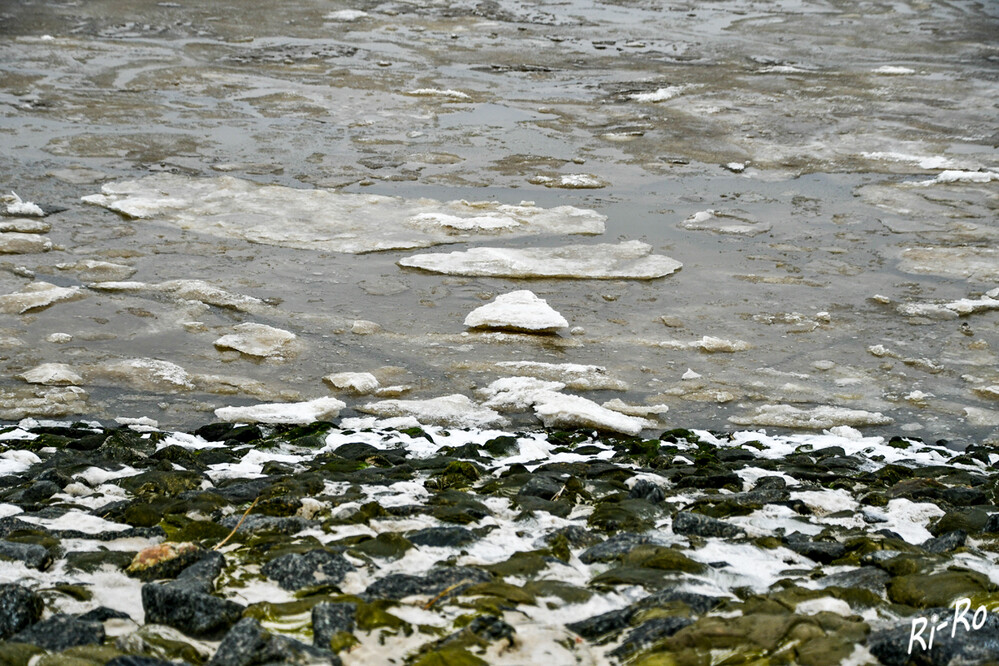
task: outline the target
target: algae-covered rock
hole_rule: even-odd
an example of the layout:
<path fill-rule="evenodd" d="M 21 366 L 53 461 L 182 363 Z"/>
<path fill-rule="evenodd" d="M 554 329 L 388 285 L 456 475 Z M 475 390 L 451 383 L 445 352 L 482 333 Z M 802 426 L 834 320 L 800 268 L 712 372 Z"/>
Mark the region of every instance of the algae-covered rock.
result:
<path fill-rule="evenodd" d="M 374 597 L 398 599 L 413 595 L 435 595 L 450 589 L 455 593 L 468 586 L 478 583 L 487 582 L 493 578 L 489 572 L 473 567 L 435 568 L 423 576 L 407 574 L 390 574 L 374 582 L 365 590 L 365 594 Z"/>
<path fill-rule="evenodd" d="M 703 537 L 734 538 L 745 536 L 745 531 L 734 525 L 699 514 L 680 510 L 673 518 L 673 530 L 676 534 L 687 535 L 694 535 Z"/>
<path fill-rule="evenodd" d="M 990 591 L 996 590 L 996 586 L 985 575 L 972 571 L 947 571 L 933 574 L 904 575 L 893 578 L 888 586 L 888 596 L 894 602 L 919 608 L 948 607 L 953 601 L 963 598 L 969 598 Z"/>

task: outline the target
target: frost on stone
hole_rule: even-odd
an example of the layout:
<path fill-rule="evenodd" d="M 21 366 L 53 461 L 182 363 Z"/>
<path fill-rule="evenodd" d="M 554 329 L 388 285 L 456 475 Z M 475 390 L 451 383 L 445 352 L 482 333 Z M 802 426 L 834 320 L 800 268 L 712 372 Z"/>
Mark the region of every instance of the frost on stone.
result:
<path fill-rule="evenodd" d="M 733 341 L 712 336 L 703 336 L 701 339 L 689 342 L 670 340 L 658 342 L 657 346 L 668 349 L 682 350 L 685 349 L 694 349 L 709 353 L 732 353 L 746 351 L 752 347 L 746 341 L 738 340 Z"/>
<path fill-rule="evenodd" d="M 435 398 L 419 400 L 403 400 L 393 399 L 370 403 L 357 407 L 358 411 L 384 418 L 389 417 L 414 417 L 422 424 L 462 428 L 479 428 L 506 425 L 506 419 L 490 408 L 478 405 L 465 395 L 459 393 Z"/>
<path fill-rule="evenodd" d="M 280 357 L 291 351 L 292 344 L 296 337 L 293 333 L 263 324 L 248 322 L 234 326 L 234 333 L 222 336 L 213 343 L 218 349 L 233 349 L 249 356 L 264 357 Z"/>
<path fill-rule="evenodd" d="M 309 401 L 290 403 L 267 403 L 245 406 L 232 406 L 215 409 L 215 416 L 224 422 L 245 423 L 294 424 L 299 425 L 336 418 L 341 410 L 346 407 L 345 403 L 332 397 L 324 397 Z"/>
<path fill-rule="evenodd" d="M 159 173 L 139 180 L 105 184 L 101 194 L 84 197 L 85 202 L 99 205 L 131 218 L 151 219 L 218 236 L 239 238 L 252 242 L 310 250 L 354 253 L 417 248 L 484 238 L 507 238 L 548 234 L 603 234 L 605 217 L 594 211 L 567 206 L 543 208 L 528 202 L 515 205 L 492 202 L 442 201 L 339 192 L 319 189 L 306 190 L 274 185 L 261 185 L 234 177 L 198 178 Z"/>
<path fill-rule="evenodd" d="M 80 385 L 84 380 L 69 365 L 61 363 L 44 363 L 24 372 L 17 377 L 31 384 L 54 385 Z"/>
<path fill-rule="evenodd" d="M 0 233 L 0 254 L 30 254 L 47 252 L 52 249 L 52 243 L 49 238 L 35 234 L 10 231 Z"/>
<path fill-rule="evenodd" d="M 88 393 L 77 386 L 57 387 L 32 387 L 24 389 L 0 389 L 0 419 L 15 421 L 26 418 L 59 417 L 87 412 Z"/>
<path fill-rule="evenodd" d="M 758 407 L 753 414 L 729 417 L 729 421 L 738 425 L 812 429 L 825 429 L 843 425 L 856 427 L 888 425 L 894 422 L 893 419 L 878 412 L 823 405 L 810 408 L 801 408 L 786 404 L 768 404 Z"/>
<path fill-rule="evenodd" d="M 646 420 L 614 411 L 580 396 L 550 393 L 543 400 L 534 406 L 535 411 L 547 428 L 590 428 L 621 433 L 634 436 L 652 425 Z"/>
<path fill-rule="evenodd" d="M 566 387 L 565 383 L 522 376 L 518 377 L 506 377 L 496 380 L 478 391 L 479 395 L 485 399 L 484 406 L 504 412 L 526 411 L 545 398 L 546 394 L 559 392 Z"/>
<path fill-rule="evenodd" d="M 141 390 L 155 391 L 164 390 L 168 391 L 187 390 L 194 388 L 191 377 L 183 367 L 171 362 L 148 358 L 129 359 L 92 367 L 92 372 L 116 383 L 124 383 Z"/>
<path fill-rule="evenodd" d="M 713 210 L 706 210 L 695 213 L 680 223 L 680 227 L 688 230 L 707 231 L 720 234 L 752 237 L 770 231 L 771 225 Z"/>
<path fill-rule="evenodd" d="M 528 290 L 520 290 L 497 296 L 494 301 L 478 308 L 469 313 L 464 321 L 466 327 L 520 331 L 534 333 L 553 333 L 568 326 L 566 319 L 551 307 L 547 302 Z"/>
<path fill-rule="evenodd" d="M 599 366 L 568 363 L 559 364 L 531 361 L 506 361 L 492 364 L 492 369 L 498 372 L 523 376 L 533 377 L 544 380 L 564 383 L 567 388 L 578 390 L 617 390 L 624 391 L 628 390 L 628 384 L 612 377 L 607 374 L 606 368 Z"/>
<path fill-rule="evenodd" d="M 45 213 L 43 209 L 35 203 L 23 201 L 14 191 L 3 197 L 5 204 L 5 211 L 6 215 L 13 216 L 44 217 Z"/>
<path fill-rule="evenodd" d="M 577 245 L 518 249 L 491 247 L 481 247 L 459 252 L 413 255 L 396 262 L 401 266 L 449 275 L 521 278 L 638 279 L 655 279 L 670 275 L 683 267 L 680 262 L 662 255 L 653 255 L 651 246 L 638 240 L 616 244 Z"/>
<path fill-rule="evenodd" d="M 373 392 L 379 388 L 380 384 L 378 380 L 373 374 L 365 372 L 342 372 L 328 375 L 323 379 L 335 388 L 342 390 L 351 391 L 358 394 L 368 394 Z"/>
<path fill-rule="evenodd" d="M 29 284 L 20 291 L 0 296 L 0 312 L 8 314 L 20 314 L 48 307 L 59 302 L 74 300 L 82 297 L 80 287 L 59 287 L 53 284 L 42 281 L 37 281 Z"/>

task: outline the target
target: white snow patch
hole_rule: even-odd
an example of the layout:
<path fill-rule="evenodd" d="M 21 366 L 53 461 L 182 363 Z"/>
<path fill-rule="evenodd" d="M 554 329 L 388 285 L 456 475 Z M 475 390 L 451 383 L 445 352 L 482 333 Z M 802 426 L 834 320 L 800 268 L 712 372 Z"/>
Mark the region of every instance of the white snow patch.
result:
<path fill-rule="evenodd" d="M 464 100 L 470 99 L 469 95 L 461 91 L 450 89 L 424 88 L 409 90 L 406 94 L 413 96 L 428 97 L 441 97 L 453 99 Z"/>
<path fill-rule="evenodd" d="M 918 503 L 902 498 L 896 498 L 889 501 L 887 506 L 883 509 L 872 507 L 863 508 L 863 514 L 876 522 L 879 527 L 886 528 L 897 533 L 907 542 L 913 544 L 921 544 L 934 536 L 924 527 L 933 519 L 942 516 L 945 512 L 936 505 L 931 503 Z"/>
<path fill-rule="evenodd" d="M 497 296 L 494 301 L 475 309 L 467 315 L 463 324 L 468 327 L 511 330 L 538 333 L 550 333 L 568 327 L 568 321 L 545 301 L 529 290 L 520 290 Z"/>
<path fill-rule="evenodd" d="M 681 377 L 682 380 L 693 380 L 698 379 L 702 377 L 702 375 L 689 368 L 687 370 Z"/>
<path fill-rule="evenodd" d="M 819 597 L 821 598 L 811 599 L 798 603 L 795 607 L 795 612 L 799 614 L 808 615 L 814 615 L 821 612 L 829 612 L 837 614 L 844 617 L 852 616 L 854 613 L 849 604 L 842 600 L 831 597 Z"/>
<path fill-rule="evenodd" d="M 616 412 L 601 406 L 594 402 L 579 396 L 551 393 L 540 396 L 540 402 L 535 405 L 534 409 L 546 427 L 571 428 L 580 427 L 619 432 L 630 435 L 638 435 L 644 428 L 653 427 L 648 421 Z"/>
<path fill-rule="evenodd" d="M 324 15 L 324 20 L 330 21 L 351 22 L 370 16 L 370 14 L 362 10 L 352 9 L 343 9 L 330 12 Z"/>
<path fill-rule="evenodd" d="M 999 172 L 991 171 L 946 170 L 938 174 L 935 178 L 923 181 L 919 181 L 916 185 L 927 186 L 938 184 L 967 183 L 983 184 L 988 183 L 994 180 L 999 180 Z"/>
<path fill-rule="evenodd" d="M 907 75 L 916 74 L 915 70 L 907 67 L 901 66 L 884 65 L 872 70 L 873 73 L 885 75 Z"/>
<path fill-rule="evenodd" d="M 575 390 L 628 390 L 628 385 L 624 382 L 613 378 L 607 375 L 606 368 L 599 366 L 568 363 L 556 364 L 533 361 L 505 361 L 494 364 L 498 368 L 518 375 L 534 377 L 540 379 L 564 383 L 566 387 Z"/>
<path fill-rule="evenodd" d="M 9 196 L 5 197 L 6 202 L 6 211 L 8 215 L 17 216 L 36 216 L 40 217 L 46 215 L 41 207 L 34 203 L 23 201 L 13 190 Z"/>
<path fill-rule="evenodd" d="M 542 399 L 545 394 L 560 391 L 565 388 L 565 383 L 554 381 L 547 381 L 531 377 L 507 377 L 496 380 L 477 392 L 485 399 L 484 406 L 501 411 L 522 411 L 528 409 Z"/>

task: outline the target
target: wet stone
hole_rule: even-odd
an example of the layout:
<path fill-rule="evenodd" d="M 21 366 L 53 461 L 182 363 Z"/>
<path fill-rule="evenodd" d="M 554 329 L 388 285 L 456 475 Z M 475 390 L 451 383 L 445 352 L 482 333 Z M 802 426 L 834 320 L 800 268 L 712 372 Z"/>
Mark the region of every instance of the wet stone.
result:
<path fill-rule="evenodd" d="M 290 638 L 270 633 L 263 629 L 257 619 L 245 618 L 236 623 L 224 637 L 212 659 L 208 662 L 209 666 L 249 666 L 259 664 L 309 664 L 324 663 L 338 665 L 342 662 L 331 652 L 311 646 Z"/>
<path fill-rule="evenodd" d="M 673 517 L 673 533 L 684 535 L 693 535 L 703 537 L 734 538 L 745 536 L 745 532 L 739 527 L 704 515 L 691 512 L 681 511 Z"/>
<path fill-rule="evenodd" d="M 297 516 L 281 517 L 268 516 L 257 514 L 252 514 L 247 516 L 236 532 L 255 533 L 276 533 L 290 536 L 306 529 L 317 526 L 314 522 Z M 223 526 L 230 529 L 235 528 L 241 519 L 241 515 L 232 515 L 225 518 L 220 522 Z"/>
<path fill-rule="evenodd" d="M 10 583 L 0 584 L 0 641 L 6 640 L 11 636 L 27 628 L 41 619 L 44 608 L 44 603 L 41 597 L 33 591 L 20 585 Z"/>
<path fill-rule="evenodd" d="M 817 582 L 820 588 L 834 587 L 870 590 L 879 594 L 884 594 L 886 585 L 891 578 L 890 574 L 879 568 L 871 566 L 863 566 L 856 569 L 829 575 L 819 578 Z"/>
<path fill-rule="evenodd" d="M 966 532 L 962 530 L 956 530 L 942 535 L 938 537 L 932 538 L 923 543 L 922 547 L 929 552 L 940 554 L 952 551 L 960 547 L 964 546 L 968 536 Z"/>
<path fill-rule="evenodd" d="M 293 591 L 305 588 L 337 584 L 343 580 L 347 573 L 354 570 L 354 566 L 344 558 L 342 554 L 320 549 L 315 549 L 302 554 L 292 553 L 280 556 L 270 561 L 262 567 L 261 572 L 269 578 L 276 581 L 284 589 Z"/>
<path fill-rule="evenodd" d="M 591 564 L 599 562 L 613 562 L 640 545 L 653 543 L 653 539 L 645 535 L 624 532 L 617 534 L 603 542 L 593 546 L 582 552 L 579 557 L 584 564 Z"/>
<path fill-rule="evenodd" d="M 311 614 L 314 642 L 315 647 L 328 647 L 334 636 L 341 632 L 353 632 L 355 625 L 355 616 L 357 612 L 357 605 L 353 603 L 320 603 L 313 607 Z"/>
<path fill-rule="evenodd" d="M 658 504 L 664 501 L 666 496 L 662 488 L 656 484 L 645 479 L 639 479 L 634 485 L 629 492 L 629 498 L 634 499 L 643 499 L 648 501 L 653 504 Z"/>
<path fill-rule="evenodd" d="M 866 647 L 884 666 L 904 666 L 914 663 L 925 664 L 931 666 L 945 666 L 953 664 L 984 664 L 999 661 L 999 615 L 988 613 L 983 625 L 977 630 L 965 631 L 962 624 L 952 637 L 949 630 L 945 632 L 942 640 L 936 640 L 930 645 L 928 628 L 920 634 L 927 649 L 923 649 L 918 642 L 911 643 L 913 635 L 913 622 L 910 618 L 873 632 L 866 639 Z M 922 610 L 919 616 L 929 618 L 935 615 L 941 618 L 954 618 L 955 611 L 951 606 Z M 971 612 L 964 617 L 970 622 Z M 919 661 L 913 660 L 917 654 Z"/>
<path fill-rule="evenodd" d="M 105 634 L 104 628 L 100 623 L 84 621 L 69 615 L 59 613 L 36 623 L 11 637 L 12 641 L 32 644 L 54 652 L 58 652 L 74 646 L 95 644 L 99 644 L 104 640 Z"/>
<path fill-rule="evenodd" d="M 244 609 L 240 604 L 214 596 L 187 585 L 172 582 L 167 584 L 147 583 L 142 588 L 142 600 L 146 623 L 158 623 L 170 626 L 192 636 L 210 638 L 219 635 L 238 621 Z"/>
<path fill-rule="evenodd" d="M 846 547 L 841 543 L 834 541 L 821 541 L 802 538 L 800 534 L 794 533 L 784 540 L 784 545 L 791 550 L 817 562 L 827 564 L 843 556 L 846 552 Z"/>
<path fill-rule="evenodd" d="M 406 574 L 390 574 L 372 583 L 365 591 L 365 596 L 396 599 L 414 595 L 434 595 L 453 587 L 452 593 L 457 593 L 464 587 L 478 583 L 489 582 L 493 575 L 481 569 L 470 567 L 454 567 L 430 570 L 425 576 Z"/>
<path fill-rule="evenodd" d="M 431 527 L 407 534 L 407 539 L 413 544 L 419 546 L 454 548 L 460 547 L 476 541 L 478 537 L 475 533 L 466 528 L 458 526 L 447 526 L 443 527 Z"/>
<path fill-rule="evenodd" d="M 567 624 L 566 627 L 587 640 L 594 641 L 604 636 L 617 632 L 629 625 L 637 610 L 631 607 L 611 611 L 579 621 Z"/>
<path fill-rule="evenodd" d="M 23 562 L 29 568 L 39 570 L 45 570 L 52 564 L 53 558 L 45 547 L 40 545 L 0 540 L 0 560 L 11 560 Z"/>
<path fill-rule="evenodd" d="M 673 635 L 685 627 L 693 624 L 694 620 L 683 617 L 662 617 L 648 620 L 637 627 L 626 636 L 620 646 L 610 651 L 609 655 L 622 659 L 626 658 L 643 648 L 659 640 Z"/>

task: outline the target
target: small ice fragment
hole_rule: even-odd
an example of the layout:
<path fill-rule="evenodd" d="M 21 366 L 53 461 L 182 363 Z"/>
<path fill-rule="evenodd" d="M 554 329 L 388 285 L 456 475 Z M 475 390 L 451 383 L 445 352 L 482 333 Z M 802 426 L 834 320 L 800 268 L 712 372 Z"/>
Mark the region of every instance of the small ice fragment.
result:
<path fill-rule="evenodd" d="M 64 344 L 72 341 L 73 338 L 72 335 L 65 333 L 51 333 L 46 339 L 48 342 L 56 344 Z"/>
<path fill-rule="evenodd" d="M 537 333 L 552 333 L 569 326 L 567 320 L 543 300 L 528 290 L 520 290 L 497 296 L 495 300 L 470 312 L 464 321 L 464 325 L 471 328 L 501 329 Z"/>
<path fill-rule="evenodd" d="M 602 407 L 617 412 L 631 416 L 646 418 L 654 418 L 668 412 L 669 408 L 666 404 L 644 405 L 639 405 L 629 404 L 618 398 L 603 402 Z"/>
<path fill-rule="evenodd" d="M 377 333 L 382 331 L 382 327 L 377 323 L 367 320 L 356 320 L 352 322 L 351 332 L 358 335 L 368 335 Z"/>
<path fill-rule="evenodd" d="M 373 392 L 380 387 L 379 381 L 373 374 L 365 372 L 342 372 L 328 375 L 323 379 L 327 382 L 338 389 L 351 391 L 360 394 L 365 394 Z"/>
<path fill-rule="evenodd" d="M 12 191 L 10 196 L 7 198 L 9 202 L 6 206 L 6 211 L 8 215 L 15 216 L 33 216 L 42 217 L 46 214 L 41 207 L 32 202 L 24 202 L 16 193 Z"/>
<path fill-rule="evenodd" d="M 362 10 L 352 9 L 343 9 L 330 12 L 325 15 L 324 19 L 328 21 L 353 22 L 369 16 L 369 13 Z"/>
<path fill-rule="evenodd" d="M 54 385 L 78 385 L 83 383 L 82 377 L 75 372 L 69 365 L 61 363 L 46 363 L 37 366 L 16 376 L 31 384 Z"/>
<path fill-rule="evenodd" d="M 735 424 L 792 428 L 825 429 L 843 425 L 854 426 L 890 425 L 895 420 L 878 412 L 871 412 L 827 405 L 821 405 L 811 408 L 801 408 L 785 404 L 765 404 L 757 408 L 754 414 L 730 417 L 729 421 Z"/>
<path fill-rule="evenodd" d="M 321 420 L 329 420 L 337 417 L 342 409 L 346 407 L 346 403 L 331 397 L 323 397 L 311 401 L 292 403 L 268 403 L 238 407 L 225 407 L 216 409 L 214 413 L 221 421 L 232 422 L 283 424 L 306 424 Z"/>
<path fill-rule="evenodd" d="M 23 314 L 32 310 L 45 308 L 62 301 L 74 300 L 82 296 L 81 289 L 77 287 L 59 287 L 53 284 L 42 281 L 37 281 L 29 284 L 17 292 L 0 296 L 0 312 L 11 314 Z"/>
<path fill-rule="evenodd" d="M 0 232 L 0 254 L 30 254 L 47 252 L 51 250 L 53 246 L 49 238 L 32 233 L 10 232 Z"/>
<path fill-rule="evenodd" d="M 937 184 L 966 183 L 972 183 L 981 184 L 988 183 L 994 180 L 999 180 L 999 172 L 989 171 L 945 170 L 932 179 L 917 182 L 916 185 L 927 186 Z"/>
<path fill-rule="evenodd" d="M 744 171 L 747 166 L 745 163 L 737 162 L 730 162 L 723 165 L 726 169 L 734 173 L 740 173 Z"/>
<path fill-rule="evenodd" d="M 115 421 L 121 425 L 128 426 L 135 430 L 141 431 L 158 429 L 158 422 L 152 418 L 146 417 L 115 417 Z"/>
<path fill-rule="evenodd" d="M 619 413 L 603 407 L 592 401 L 579 396 L 553 393 L 545 396 L 543 401 L 533 408 L 547 428 L 592 428 L 600 430 L 618 432 L 630 435 L 637 435 L 644 429 L 652 425 L 644 419 Z"/>
<path fill-rule="evenodd" d="M 682 380 L 691 380 L 698 379 L 702 377 L 702 375 L 696 372 L 689 368 L 687 370 L 681 377 Z"/>
<path fill-rule="evenodd" d="M 296 337 L 293 333 L 263 324 L 248 322 L 234 326 L 235 333 L 222 336 L 213 343 L 216 347 L 222 349 L 233 349 L 250 356 L 263 357 L 279 356 L 287 352 L 289 347 Z"/>
<path fill-rule="evenodd" d="M 656 103 L 666 101 L 679 95 L 684 91 L 684 86 L 667 86 L 669 87 L 660 88 L 652 92 L 642 93 L 637 93 L 629 95 L 630 99 L 643 103 Z"/>
<path fill-rule="evenodd" d="M 884 65 L 872 70 L 873 73 L 887 75 L 910 75 L 915 73 L 915 70 L 907 67 L 899 66 Z"/>
<path fill-rule="evenodd" d="M 501 411 L 520 411 L 528 409 L 544 399 L 549 393 L 556 393 L 565 388 L 565 384 L 557 381 L 548 381 L 532 377 L 506 377 L 496 380 L 478 392 L 483 397 L 487 399 L 484 406 Z"/>
<path fill-rule="evenodd" d="M 451 89 L 422 88 L 409 91 L 407 94 L 412 96 L 433 97 L 442 97 L 454 99 L 470 99 L 469 95 L 463 92 Z"/>

